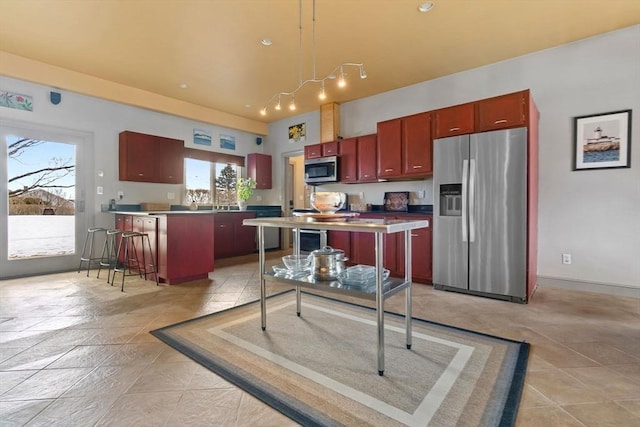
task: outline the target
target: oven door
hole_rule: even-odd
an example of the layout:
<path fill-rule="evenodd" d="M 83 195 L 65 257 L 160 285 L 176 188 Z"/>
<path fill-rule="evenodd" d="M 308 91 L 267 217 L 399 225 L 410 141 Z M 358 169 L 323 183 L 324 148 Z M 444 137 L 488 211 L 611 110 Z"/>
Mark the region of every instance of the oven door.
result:
<path fill-rule="evenodd" d="M 322 247 L 326 246 L 327 239 L 326 234 L 326 230 L 322 230 L 300 229 L 300 251 L 305 253 L 309 253 Z"/>

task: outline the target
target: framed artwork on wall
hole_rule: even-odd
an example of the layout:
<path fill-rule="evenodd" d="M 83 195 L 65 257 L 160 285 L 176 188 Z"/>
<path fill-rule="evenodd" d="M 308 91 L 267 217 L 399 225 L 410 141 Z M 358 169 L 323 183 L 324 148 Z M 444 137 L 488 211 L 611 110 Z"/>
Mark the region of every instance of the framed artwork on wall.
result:
<path fill-rule="evenodd" d="M 613 112 L 574 117 L 573 170 L 601 169 L 606 168 L 630 168 L 631 134 L 631 109 Z"/>
<path fill-rule="evenodd" d="M 288 135 L 289 143 L 300 142 L 306 142 L 306 124 L 304 123 L 295 125 L 288 127 Z"/>

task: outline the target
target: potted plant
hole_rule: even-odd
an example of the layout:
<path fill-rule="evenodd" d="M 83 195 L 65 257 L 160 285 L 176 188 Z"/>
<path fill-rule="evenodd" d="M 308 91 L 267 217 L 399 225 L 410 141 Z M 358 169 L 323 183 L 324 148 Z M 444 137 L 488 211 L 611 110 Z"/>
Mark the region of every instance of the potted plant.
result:
<path fill-rule="evenodd" d="M 257 183 L 253 178 L 244 178 L 240 177 L 238 180 L 237 191 L 237 198 L 240 211 L 241 210 L 246 210 L 247 202 L 252 196 Z"/>

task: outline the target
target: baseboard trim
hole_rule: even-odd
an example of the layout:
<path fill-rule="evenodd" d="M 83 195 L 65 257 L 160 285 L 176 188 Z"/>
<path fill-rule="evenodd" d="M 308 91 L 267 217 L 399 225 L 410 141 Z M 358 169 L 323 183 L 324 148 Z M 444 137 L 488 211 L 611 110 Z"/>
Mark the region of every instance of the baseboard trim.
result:
<path fill-rule="evenodd" d="M 550 286 L 581 291 L 593 292 L 619 296 L 640 298 L 640 288 L 616 284 L 601 283 L 575 280 L 548 276 L 537 276 L 537 286 Z"/>

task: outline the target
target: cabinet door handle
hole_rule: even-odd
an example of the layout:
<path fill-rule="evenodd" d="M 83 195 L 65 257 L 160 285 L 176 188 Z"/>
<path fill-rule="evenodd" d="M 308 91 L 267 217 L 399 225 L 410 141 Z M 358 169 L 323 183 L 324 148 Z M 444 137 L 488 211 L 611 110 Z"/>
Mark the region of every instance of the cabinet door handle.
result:
<path fill-rule="evenodd" d="M 413 166 L 413 169 L 417 169 L 422 168 L 422 165 L 417 165 Z"/>
<path fill-rule="evenodd" d="M 144 174 L 142 173 L 138 173 L 138 176 L 144 176 Z"/>
<path fill-rule="evenodd" d="M 390 172 L 394 170 L 392 168 L 388 168 L 384 170 L 386 171 L 384 172 Z"/>
<path fill-rule="evenodd" d="M 417 237 L 420 235 L 416 234 L 413 234 L 412 232 L 411 237 Z"/>
<path fill-rule="evenodd" d="M 457 131 L 461 129 L 458 127 L 454 127 L 449 129 L 450 132 L 455 131 Z"/>
<path fill-rule="evenodd" d="M 494 124 L 498 124 L 505 123 L 508 121 L 505 119 L 501 119 L 503 120 L 498 120 L 494 122 Z"/>

